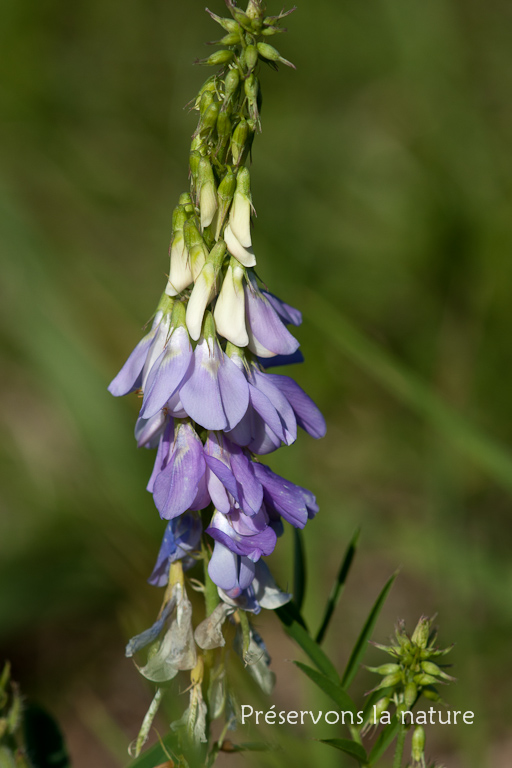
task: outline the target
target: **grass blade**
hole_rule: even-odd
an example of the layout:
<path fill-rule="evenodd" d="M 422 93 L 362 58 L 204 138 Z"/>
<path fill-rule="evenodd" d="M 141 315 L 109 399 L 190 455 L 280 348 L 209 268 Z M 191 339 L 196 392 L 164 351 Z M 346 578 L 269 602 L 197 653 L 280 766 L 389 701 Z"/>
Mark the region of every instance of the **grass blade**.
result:
<path fill-rule="evenodd" d="M 337 684 L 341 682 L 336 669 L 325 653 L 310 635 L 303 624 L 293 617 L 293 612 L 288 609 L 288 604 L 275 611 L 282 622 L 286 632 L 303 650 L 309 657 L 321 672 Z"/>
<path fill-rule="evenodd" d="M 321 644 L 323 640 L 336 606 L 340 598 L 344 588 L 346 579 L 350 570 L 355 554 L 360 532 L 359 528 L 351 540 L 345 553 L 336 579 L 331 590 L 328 600 L 323 620 L 315 639 L 318 644 Z"/>
<path fill-rule="evenodd" d="M 340 684 L 334 683 L 332 680 L 316 670 L 300 662 L 295 661 L 294 664 L 300 669 L 325 693 L 344 711 L 349 711 L 356 715 L 356 708 L 355 704 L 347 693 Z"/>
<path fill-rule="evenodd" d="M 352 652 L 342 678 L 342 685 L 346 690 L 352 681 L 358 669 L 366 650 L 368 641 L 371 637 L 377 619 L 397 574 L 397 572 L 390 577 L 378 597 L 361 632 Z"/>
<path fill-rule="evenodd" d="M 368 757 L 363 747 L 356 742 L 346 739 L 323 739 L 319 741 L 341 751 L 357 760 L 359 764 L 364 766 L 368 764 Z"/>

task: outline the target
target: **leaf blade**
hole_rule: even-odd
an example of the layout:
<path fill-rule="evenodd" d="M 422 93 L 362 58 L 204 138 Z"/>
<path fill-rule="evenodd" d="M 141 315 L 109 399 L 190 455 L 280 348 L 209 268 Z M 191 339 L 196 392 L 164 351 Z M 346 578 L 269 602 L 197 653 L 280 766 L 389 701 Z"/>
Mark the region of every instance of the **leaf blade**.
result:
<path fill-rule="evenodd" d="M 377 598 L 358 638 L 350 656 L 345 670 L 342 677 L 342 686 L 347 689 L 354 677 L 365 653 L 367 643 L 370 638 L 379 614 L 397 575 L 396 571 L 388 580 Z"/>
<path fill-rule="evenodd" d="M 350 542 L 346 550 L 336 579 L 331 589 L 323 619 L 318 631 L 315 639 L 317 643 L 321 644 L 325 635 L 336 606 L 344 589 L 345 583 L 354 558 L 361 529 L 357 529 Z"/>
<path fill-rule="evenodd" d="M 359 762 L 360 765 L 368 765 L 368 758 L 366 752 L 362 746 L 356 742 L 346 739 L 321 739 L 320 742 L 337 749 L 352 757 Z"/>
<path fill-rule="evenodd" d="M 356 715 L 356 705 L 341 685 L 334 683 L 332 680 L 316 670 L 303 663 L 295 661 L 294 664 L 302 671 L 325 693 L 344 711 L 349 711 Z"/>

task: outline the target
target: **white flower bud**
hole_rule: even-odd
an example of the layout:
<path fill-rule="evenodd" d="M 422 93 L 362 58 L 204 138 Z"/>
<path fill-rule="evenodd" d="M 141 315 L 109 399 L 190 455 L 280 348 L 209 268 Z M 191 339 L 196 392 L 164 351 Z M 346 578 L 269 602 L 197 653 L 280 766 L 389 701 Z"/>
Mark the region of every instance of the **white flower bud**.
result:
<path fill-rule="evenodd" d="M 182 230 L 175 234 L 171 247 L 170 258 L 170 271 L 165 293 L 170 296 L 176 296 L 193 282 L 193 277 L 184 238 Z"/>
<path fill-rule="evenodd" d="M 251 208 L 250 187 L 250 178 L 248 168 L 243 168 L 238 172 L 237 179 L 237 185 L 230 213 L 230 218 L 229 223 L 232 232 L 243 247 L 248 248 L 252 245 L 250 227 Z"/>
<path fill-rule="evenodd" d="M 239 347 L 247 346 L 249 342 L 245 321 L 245 296 L 243 286 L 244 271 L 241 266 L 229 264 L 214 311 L 214 316 L 217 332 L 229 341 Z"/>
<path fill-rule="evenodd" d="M 187 306 L 186 317 L 186 322 L 191 338 L 196 341 L 200 338 L 203 318 L 206 308 L 216 295 L 218 289 L 217 280 L 218 275 L 226 254 L 226 245 L 223 240 L 219 240 L 209 254 L 207 260 L 198 276 L 193 289 Z"/>
<path fill-rule="evenodd" d="M 187 306 L 186 315 L 186 324 L 190 335 L 193 340 L 197 341 L 200 336 L 203 317 L 207 306 L 212 300 L 216 292 L 215 287 L 216 278 L 214 266 L 210 263 L 206 263 L 196 281 Z"/>
<path fill-rule="evenodd" d="M 205 158 L 201 158 L 199 163 L 198 176 L 199 198 L 201 222 L 202 231 L 210 225 L 217 209 L 217 200 L 214 176 L 210 162 Z"/>
<path fill-rule="evenodd" d="M 236 237 L 233 233 L 229 224 L 225 227 L 224 236 L 229 253 L 233 256 L 242 264 L 247 267 L 252 267 L 256 265 L 256 258 L 251 248 L 245 248 Z"/>

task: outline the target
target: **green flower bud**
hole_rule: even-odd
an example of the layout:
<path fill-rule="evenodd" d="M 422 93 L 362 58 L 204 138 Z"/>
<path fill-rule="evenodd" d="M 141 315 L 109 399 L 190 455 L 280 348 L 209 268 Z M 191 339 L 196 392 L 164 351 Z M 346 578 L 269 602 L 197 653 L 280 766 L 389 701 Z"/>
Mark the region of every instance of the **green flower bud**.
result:
<path fill-rule="evenodd" d="M 415 683 L 411 681 L 405 686 L 404 693 L 404 701 L 407 707 L 407 708 L 411 708 L 415 701 L 417 697 L 418 691 L 417 687 Z"/>
<path fill-rule="evenodd" d="M 200 115 L 202 118 L 206 111 L 211 104 L 214 103 L 215 99 L 213 92 L 208 90 L 203 93 L 201 97 L 199 107 Z"/>
<path fill-rule="evenodd" d="M 440 677 L 451 682 L 455 681 L 455 678 L 445 673 L 442 669 L 432 662 L 426 661 L 421 662 L 421 667 L 427 674 Z"/>
<path fill-rule="evenodd" d="M 229 33 L 219 40 L 217 44 L 221 44 L 227 46 L 232 46 L 236 45 L 240 43 L 240 35 L 239 31 Z"/>
<path fill-rule="evenodd" d="M 209 105 L 200 121 L 199 132 L 204 135 L 204 134 L 209 133 L 215 128 L 220 110 L 220 103 L 215 101 Z"/>
<path fill-rule="evenodd" d="M 201 222 L 201 226 L 203 230 L 212 222 L 217 206 L 215 179 L 210 161 L 205 157 L 201 157 L 198 168 L 197 182 L 199 197 Z"/>
<path fill-rule="evenodd" d="M 388 709 L 390 700 L 389 696 L 385 696 L 377 701 L 373 708 L 371 712 L 370 721 L 372 725 L 379 725 L 381 715 Z"/>
<path fill-rule="evenodd" d="M 257 125 L 259 125 L 259 107 L 258 103 L 259 91 L 259 84 L 258 80 L 254 74 L 250 74 L 244 82 L 244 89 L 247 100 L 248 108 L 250 117 L 254 120 Z"/>
<path fill-rule="evenodd" d="M 180 204 L 174 209 L 172 219 L 172 230 L 173 234 L 175 234 L 182 231 L 184 224 L 188 217 L 187 215 L 186 206 Z"/>
<path fill-rule="evenodd" d="M 245 61 L 247 69 L 250 74 L 254 69 L 258 61 L 258 49 L 253 45 L 249 45 L 245 50 Z"/>
<path fill-rule="evenodd" d="M 240 78 L 239 74 L 238 69 L 231 69 L 227 74 L 225 80 L 225 97 L 226 101 L 232 97 L 238 89 L 239 85 Z"/>
<path fill-rule="evenodd" d="M 219 205 L 215 238 L 217 241 L 233 198 L 236 186 L 236 174 L 229 168 L 227 172 L 221 181 L 218 188 L 217 195 Z"/>
<path fill-rule="evenodd" d="M 426 697 L 427 699 L 432 701 L 436 703 L 443 703 L 443 699 L 435 689 L 427 687 L 422 690 L 422 695 Z"/>
<path fill-rule="evenodd" d="M 195 183 L 197 180 L 199 166 L 202 156 L 199 151 L 195 150 L 195 151 L 190 152 L 189 159 L 189 164 L 192 177 Z"/>
<path fill-rule="evenodd" d="M 427 617 L 422 616 L 419 620 L 411 638 L 412 643 L 422 649 L 426 648 L 430 632 L 431 622 L 432 620 Z"/>
<path fill-rule="evenodd" d="M 217 132 L 219 140 L 220 145 L 226 144 L 231 135 L 231 131 L 232 127 L 231 119 L 227 111 L 220 111 L 217 121 Z"/>
<path fill-rule="evenodd" d="M 208 255 L 208 250 L 193 218 L 186 220 L 183 228 L 183 232 L 186 249 L 188 252 L 191 271 L 193 279 L 197 278 L 205 262 Z"/>
<path fill-rule="evenodd" d="M 248 31 L 252 30 L 251 20 L 249 16 L 244 12 L 238 8 L 232 0 L 226 0 L 226 4 L 228 7 L 231 14 L 236 22 Z"/>
<path fill-rule="evenodd" d="M 420 725 L 415 727 L 412 738 L 412 747 L 411 752 L 412 760 L 418 763 L 423 763 L 424 759 L 425 737 L 425 732 L 423 726 Z"/>
<path fill-rule="evenodd" d="M 284 29 L 279 27 L 273 26 L 267 26 L 262 29 L 261 34 L 264 36 L 272 36 L 275 34 L 281 33 L 285 31 Z"/>
<path fill-rule="evenodd" d="M 393 687 L 397 685 L 402 680 L 402 676 L 401 672 L 396 672 L 391 674 L 386 675 L 382 680 L 378 688 Z"/>
<path fill-rule="evenodd" d="M 221 66 L 229 63 L 233 60 L 234 56 L 234 52 L 230 50 L 225 49 L 216 52 L 212 54 L 206 59 L 199 60 L 195 63 L 200 63 L 209 66 Z"/>
<path fill-rule="evenodd" d="M 414 676 L 414 682 L 421 686 L 432 685 L 440 682 L 433 676 L 425 673 L 421 673 Z"/>
<path fill-rule="evenodd" d="M 245 118 L 242 118 L 236 127 L 233 133 L 231 143 L 231 151 L 234 164 L 237 165 L 240 163 L 250 131 L 249 126 Z"/>
<path fill-rule="evenodd" d="M 389 663 L 376 667 L 366 667 L 367 670 L 381 675 L 391 675 L 395 673 L 400 671 L 400 664 Z"/>
<path fill-rule="evenodd" d="M 279 62 L 294 69 L 296 69 L 295 65 L 289 61 L 283 58 L 277 50 L 272 46 L 266 43 L 258 42 L 257 45 L 257 50 L 260 56 L 270 61 Z"/>
<path fill-rule="evenodd" d="M 207 13 L 210 15 L 213 20 L 220 24 L 222 28 L 229 32 L 235 32 L 240 30 L 238 23 L 232 19 L 222 18 L 214 13 L 208 9 L 206 9 Z"/>
<path fill-rule="evenodd" d="M 179 205 L 185 206 L 186 207 L 192 204 L 190 193 L 186 192 L 180 195 L 179 200 Z"/>

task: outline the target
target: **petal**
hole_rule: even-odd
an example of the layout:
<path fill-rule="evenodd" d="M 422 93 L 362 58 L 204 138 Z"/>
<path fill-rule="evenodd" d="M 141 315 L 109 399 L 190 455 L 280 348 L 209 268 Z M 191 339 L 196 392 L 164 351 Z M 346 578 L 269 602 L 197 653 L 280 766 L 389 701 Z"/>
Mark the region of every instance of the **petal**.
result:
<path fill-rule="evenodd" d="M 141 413 L 143 417 L 148 418 L 157 413 L 175 393 L 185 376 L 192 361 L 192 349 L 186 328 L 179 326 L 173 332 L 165 349 L 153 367 L 148 377 Z"/>
<path fill-rule="evenodd" d="M 231 429 L 235 427 L 242 418 L 247 410 L 249 403 L 249 389 L 247 381 L 244 374 L 226 354 L 222 352 L 223 358 L 222 362 L 218 369 L 218 380 L 223 407 L 226 419 L 226 428 Z"/>
<path fill-rule="evenodd" d="M 222 589 L 227 590 L 231 590 L 238 585 L 238 557 L 220 542 L 216 541 L 214 548 L 213 553 L 208 565 L 208 572 L 210 577 L 215 584 Z"/>
<path fill-rule="evenodd" d="M 196 281 L 187 305 L 186 316 L 186 322 L 188 330 L 192 339 L 196 341 L 200 338 L 204 314 L 207 306 L 212 300 L 215 294 L 215 270 L 214 265 L 210 263 L 206 263 Z"/>
<path fill-rule="evenodd" d="M 249 338 L 249 349 L 259 356 L 268 357 L 279 354 L 289 355 L 294 353 L 299 348 L 299 343 L 286 328 L 279 316 L 268 300 L 262 293 L 251 285 L 246 284 L 245 288 L 246 294 L 246 325 Z"/>
<path fill-rule="evenodd" d="M 242 283 L 243 271 L 240 267 L 235 267 L 229 266 L 224 279 L 219 296 L 215 305 L 214 316 L 217 332 L 233 344 L 239 347 L 247 346 L 249 340 L 245 324 L 245 296 Z"/>
<path fill-rule="evenodd" d="M 223 353 L 217 343 L 213 341 L 209 344 L 204 338 L 197 346 L 194 353 L 193 361 L 189 369 L 186 380 L 180 388 L 180 396 L 183 406 L 190 418 L 205 428 L 212 430 L 222 430 L 226 428 L 227 423 L 220 392 L 218 376 L 218 370 L 222 360 Z"/>
<path fill-rule="evenodd" d="M 285 324 L 291 324 L 297 326 L 301 325 L 302 321 L 302 314 L 299 310 L 284 302 L 273 294 L 263 289 L 261 293 L 265 296 L 281 318 Z"/>
<path fill-rule="evenodd" d="M 254 267 L 256 264 L 256 258 L 251 248 L 245 248 L 235 236 L 229 224 L 225 227 L 224 234 L 224 239 L 229 253 L 237 259 L 240 263 L 246 267 Z"/>
<path fill-rule="evenodd" d="M 193 278 L 187 251 L 182 230 L 175 234 L 171 245 L 170 258 L 170 272 L 165 292 L 168 296 L 174 296 L 180 293 L 193 282 Z"/>
<path fill-rule="evenodd" d="M 140 340 L 117 375 L 108 386 L 108 391 L 115 396 L 122 396 L 140 388 L 142 384 L 142 373 L 149 349 L 155 337 L 162 312 L 159 317 L 152 329 L 144 338 Z"/>
<path fill-rule="evenodd" d="M 276 374 L 267 374 L 268 378 L 283 392 L 292 407 L 299 425 L 313 437 L 320 438 L 324 436 L 326 432 L 326 426 L 324 417 L 314 402 L 294 380 L 287 376 Z"/>
<path fill-rule="evenodd" d="M 278 355 L 268 358 L 257 358 L 259 363 L 265 368 L 275 367 L 287 365 L 300 363 L 304 362 L 304 357 L 299 348 L 296 352 L 290 355 Z"/>
<path fill-rule="evenodd" d="M 253 466 L 255 475 L 262 485 L 265 491 L 264 496 L 266 506 L 271 506 L 289 522 L 296 527 L 303 528 L 307 522 L 308 516 L 308 512 L 306 504 L 306 499 L 303 493 L 304 489 L 296 485 L 274 473 L 266 466 L 254 462 Z"/>
<path fill-rule="evenodd" d="M 203 456 L 203 449 L 201 441 L 190 424 L 180 424 L 177 429 L 171 455 L 167 466 L 160 472 L 155 481 L 153 493 L 155 504 L 162 518 L 168 519 L 178 516 L 190 508 L 197 494 L 199 483 L 205 471 L 205 464 Z"/>

